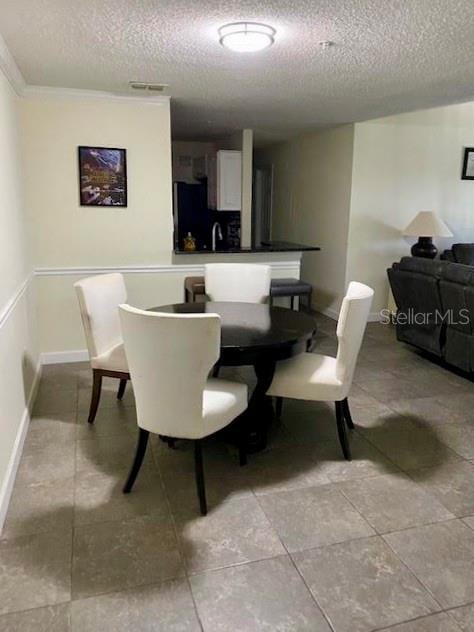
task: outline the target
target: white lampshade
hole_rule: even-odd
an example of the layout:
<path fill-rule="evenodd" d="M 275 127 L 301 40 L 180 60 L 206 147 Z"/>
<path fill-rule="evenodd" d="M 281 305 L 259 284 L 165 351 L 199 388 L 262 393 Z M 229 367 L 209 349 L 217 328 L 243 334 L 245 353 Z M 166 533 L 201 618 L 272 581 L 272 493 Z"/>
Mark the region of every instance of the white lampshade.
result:
<path fill-rule="evenodd" d="M 405 229 L 403 233 L 404 236 L 424 237 L 452 237 L 453 235 L 447 225 L 432 211 L 420 211 Z"/>

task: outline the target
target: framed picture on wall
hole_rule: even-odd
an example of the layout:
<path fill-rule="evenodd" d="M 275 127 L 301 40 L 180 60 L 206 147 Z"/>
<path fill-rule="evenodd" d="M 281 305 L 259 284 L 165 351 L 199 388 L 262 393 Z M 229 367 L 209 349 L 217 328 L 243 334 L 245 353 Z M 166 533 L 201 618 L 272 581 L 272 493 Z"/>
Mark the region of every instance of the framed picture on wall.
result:
<path fill-rule="evenodd" d="M 462 175 L 462 180 L 474 180 L 474 147 L 466 147 L 464 150 L 464 157 Z"/>
<path fill-rule="evenodd" d="M 78 150 L 80 193 L 80 206 L 104 206 L 127 207 L 127 183 L 126 150 L 118 148 L 79 146 Z"/>

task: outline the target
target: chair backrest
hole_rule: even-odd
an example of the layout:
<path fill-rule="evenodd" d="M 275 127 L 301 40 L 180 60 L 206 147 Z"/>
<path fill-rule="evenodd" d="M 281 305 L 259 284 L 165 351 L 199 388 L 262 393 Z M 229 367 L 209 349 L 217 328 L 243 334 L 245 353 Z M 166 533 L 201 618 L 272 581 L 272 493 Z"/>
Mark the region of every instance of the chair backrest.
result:
<path fill-rule="evenodd" d="M 113 273 L 89 277 L 77 282 L 74 285 L 78 297 L 88 350 L 91 358 L 98 356 L 120 343 L 122 339 L 118 309 L 119 304 L 126 302 L 127 296 L 123 275 L 119 273 Z"/>
<path fill-rule="evenodd" d="M 203 412 L 203 393 L 209 372 L 218 359 L 220 352 L 220 317 L 216 314 L 174 314 L 144 311 L 122 304 L 119 309 L 126 355 L 134 391 L 137 411 L 137 422 L 140 427 L 155 433 L 178 438 L 194 438 L 202 436 Z"/>
<path fill-rule="evenodd" d="M 342 303 L 337 326 L 338 350 L 337 354 L 336 369 L 337 378 L 349 389 L 351 384 L 356 363 L 369 315 L 374 293 L 373 288 L 357 282 L 351 282 Z"/>
<path fill-rule="evenodd" d="M 270 294 L 271 272 L 270 266 L 261 264 L 227 263 L 205 264 L 205 283 L 206 293 L 212 301 L 224 301 L 258 303 L 266 302 Z"/>

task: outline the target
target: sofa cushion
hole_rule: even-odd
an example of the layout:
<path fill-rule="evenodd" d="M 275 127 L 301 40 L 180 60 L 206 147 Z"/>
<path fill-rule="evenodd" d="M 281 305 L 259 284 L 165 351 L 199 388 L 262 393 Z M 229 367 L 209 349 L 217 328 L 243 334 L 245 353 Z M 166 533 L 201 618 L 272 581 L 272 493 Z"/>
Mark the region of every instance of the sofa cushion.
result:
<path fill-rule="evenodd" d="M 474 266 L 474 243 L 456 243 L 458 244 L 453 244 L 452 249 L 454 257 L 455 262 L 466 265 Z"/>
<path fill-rule="evenodd" d="M 399 270 L 409 272 L 414 272 L 431 276 L 440 277 L 447 264 L 445 261 L 416 257 L 408 257 L 408 256 L 401 259 L 398 266 Z"/>

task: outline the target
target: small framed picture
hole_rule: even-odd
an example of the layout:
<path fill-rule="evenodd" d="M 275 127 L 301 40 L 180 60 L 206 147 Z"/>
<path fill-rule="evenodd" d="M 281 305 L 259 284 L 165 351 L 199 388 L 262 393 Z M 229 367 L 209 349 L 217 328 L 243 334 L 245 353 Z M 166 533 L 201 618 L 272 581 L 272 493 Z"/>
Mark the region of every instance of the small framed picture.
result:
<path fill-rule="evenodd" d="M 464 150 L 464 157 L 462 175 L 462 180 L 474 180 L 474 147 L 466 147 Z"/>
<path fill-rule="evenodd" d="M 127 183 L 126 150 L 118 148 L 79 146 L 78 151 L 80 190 L 80 206 L 104 206 L 127 207 Z"/>

